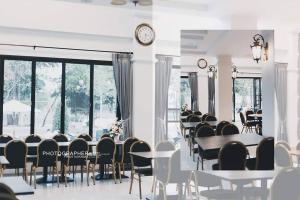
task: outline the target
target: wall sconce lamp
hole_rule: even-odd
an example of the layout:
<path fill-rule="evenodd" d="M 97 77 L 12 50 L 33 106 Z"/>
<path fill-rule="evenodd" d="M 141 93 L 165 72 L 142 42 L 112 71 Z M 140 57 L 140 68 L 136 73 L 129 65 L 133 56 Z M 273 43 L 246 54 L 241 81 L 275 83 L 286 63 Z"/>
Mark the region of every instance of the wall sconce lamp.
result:
<path fill-rule="evenodd" d="M 268 60 L 268 42 L 265 42 L 265 41 L 262 35 L 258 34 L 257 34 L 253 36 L 253 45 L 250 45 L 252 51 L 253 59 L 258 63 L 262 58 L 263 56 L 263 60 L 266 61 Z"/>
<path fill-rule="evenodd" d="M 237 68 L 234 64 L 232 67 L 232 78 L 235 79 L 236 79 L 238 74 Z"/>
<path fill-rule="evenodd" d="M 209 66 L 208 67 L 208 72 L 207 70 L 208 74 L 209 79 L 210 78 L 214 78 L 215 77 L 216 78 L 217 69 L 216 66 L 212 65 L 211 65 Z"/>

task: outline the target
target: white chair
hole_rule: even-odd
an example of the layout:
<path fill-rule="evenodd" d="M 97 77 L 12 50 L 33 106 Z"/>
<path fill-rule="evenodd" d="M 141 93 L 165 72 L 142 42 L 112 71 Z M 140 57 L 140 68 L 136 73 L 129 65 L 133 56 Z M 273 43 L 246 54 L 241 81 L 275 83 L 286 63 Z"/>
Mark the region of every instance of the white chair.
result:
<path fill-rule="evenodd" d="M 181 155 L 180 148 L 173 153 L 173 154 L 168 163 L 157 161 L 158 172 L 156 175 L 157 182 L 159 183 L 159 187 L 160 189 L 163 193 L 163 200 L 167 200 L 167 193 L 166 189 L 167 185 L 172 184 L 177 184 L 178 194 L 178 199 L 184 199 L 184 196 L 186 196 L 186 192 L 188 187 L 191 174 L 191 172 L 187 171 L 181 171 L 180 166 L 180 159 L 181 161 L 180 153 Z M 156 197 L 156 190 L 157 188 L 155 186 L 154 191 L 154 197 Z M 183 185 L 185 185 L 184 192 L 183 194 Z"/>
<path fill-rule="evenodd" d="M 280 168 L 289 167 L 293 166 L 292 165 L 292 160 L 288 150 L 284 145 L 280 143 L 276 143 L 274 151 L 275 161 L 276 166 Z"/>

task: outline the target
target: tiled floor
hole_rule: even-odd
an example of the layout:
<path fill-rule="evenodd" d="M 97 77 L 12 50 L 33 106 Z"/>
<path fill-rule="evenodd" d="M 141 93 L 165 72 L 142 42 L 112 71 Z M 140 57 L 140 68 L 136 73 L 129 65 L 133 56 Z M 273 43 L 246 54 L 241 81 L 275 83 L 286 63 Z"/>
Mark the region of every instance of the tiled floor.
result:
<path fill-rule="evenodd" d="M 106 200 L 130 200 L 139 199 L 138 182 L 136 181 L 133 186 L 133 190 L 132 195 L 128 194 L 130 182 L 129 178 L 123 180 L 122 184 L 118 183 L 116 184 L 111 180 L 97 181 L 95 186 L 93 185 L 91 180 L 90 185 L 91 186 L 87 186 L 86 182 L 80 183 L 80 177 L 78 176 L 75 183 L 69 183 L 67 188 L 62 183 L 58 189 L 57 184 L 51 185 L 53 184 L 43 185 L 38 185 L 34 195 L 18 196 L 19 200 L 97 200 L 101 199 Z M 143 192 L 144 196 L 150 193 L 152 184 L 152 177 L 142 177 L 142 184 Z"/>

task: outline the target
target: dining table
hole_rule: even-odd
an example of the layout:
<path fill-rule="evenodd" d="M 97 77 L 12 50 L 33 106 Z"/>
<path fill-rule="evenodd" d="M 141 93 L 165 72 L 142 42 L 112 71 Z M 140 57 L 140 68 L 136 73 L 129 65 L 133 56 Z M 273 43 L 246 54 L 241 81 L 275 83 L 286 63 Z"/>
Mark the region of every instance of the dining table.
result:
<path fill-rule="evenodd" d="M 199 173 L 205 173 L 218 177 L 223 180 L 228 181 L 237 186 L 236 190 L 238 194 L 238 199 L 243 199 L 244 195 L 248 193 L 248 191 L 251 192 L 251 187 L 244 187 L 245 183 L 249 182 L 250 183 L 254 181 L 261 181 L 261 185 L 260 190 L 261 188 L 260 196 L 261 194 L 261 199 L 267 199 L 268 195 L 268 192 L 267 181 L 272 179 L 276 176 L 277 172 L 276 170 L 262 170 L 258 171 L 254 170 L 239 170 L 235 171 L 231 170 L 232 171 L 202 171 Z"/>
<path fill-rule="evenodd" d="M 1 177 L 0 179 L 0 183 L 2 183 L 6 185 L 11 188 L 11 189 L 15 195 L 30 195 L 34 194 L 34 190 L 33 189 L 22 177 L 18 176 L 13 176 L 15 177 Z"/>
<path fill-rule="evenodd" d="M 54 181 L 53 180 L 52 176 L 48 176 L 48 169 L 49 168 L 45 167 L 43 169 L 43 174 L 42 178 L 37 179 L 36 183 L 41 184 L 47 183 L 51 183 Z M 96 175 L 95 179 L 98 180 L 107 179 L 111 179 L 114 177 L 111 175 L 106 176 L 104 172 L 104 168 L 102 166 L 101 169 L 100 173 Z M 115 141 L 116 147 L 116 156 L 118 160 L 120 156 L 119 156 L 122 150 L 122 146 L 124 143 L 124 141 Z M 70 146 L 68 145 L 73 141 L 69 141 L 67 142 L 57 142 L 59 148 L 66 147 Z M 26 143 L 27 147 L 30 148 L 37 148 L 40 143 L 38 142 L 36 143 Z M 95 140 L 93 141 L 87 141 L 88 145 L 91 147 L 97 146 L 96 145 L 100 142 Z M 65 178 L 64 170 L 61 170 L 61 176 L 59 177 L 60 181 L 60 182 L 64 182 Z M 4 149 L 7 143 L 0 143 L 0 149 L 2 148 Z M 73 182 L 74 180 L 70 177 L 65 177 L 67 178 L 67 182 Z M 116 168 L 116 175 L 118 178 L 119 174 L 118 165 Z M 28 157 L 36 157 L 36 155 L 28 155 Z M 65 168 L 64 167 L 61 161 L 61 169 Z M 127 178 L 127 176 L 122 175 L 122 178 Z M 1 159 L 0 161 L 1 163 Z"/>

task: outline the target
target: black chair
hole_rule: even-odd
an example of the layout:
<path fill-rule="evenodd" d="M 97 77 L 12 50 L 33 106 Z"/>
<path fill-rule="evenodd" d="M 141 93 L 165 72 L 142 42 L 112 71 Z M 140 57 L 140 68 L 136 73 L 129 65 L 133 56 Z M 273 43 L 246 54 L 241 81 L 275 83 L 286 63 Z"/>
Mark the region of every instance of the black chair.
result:
<path fill-rule="evenodd" d="M 63 134 L 58 134 L 54 136 L 53 139 L 57 142 L 68 142 L 68 140 L 67 136 L 66 136 Z"/>
<path fill-rule="evenodd" d="M 64 174 L 67 174 L 71 166 L 80 166 L 81 168 L 81 182 L 83 182 L 83 170 L 84 166 L 86 168 L 87 178 L 87 185 L 89 185 L 89 178 L 87 160 L 89 147 L 87 141 L 82 138 L 79 138 L 75 139 L 69 144 L 68 149 L 68 153 L 65 160 L 66 160 L 64 163 Z M 65 176 L 65 185 L 67 188 L 67 176 Z"/>
<path fill-rule="evenodd" d="M 194 111 L 194 113 L 192 114 L 200 116 L 202 115 L 202 112 L 198 111 Z"/>
<path fill-rule="evenodd" d="M 223 121 L 219 122 L 216 128 L 216 135 L 222 135 L 222 130 L 225 125 L 230 124 L 230 122 L 226 121 Z"/>
<path fill-rule="evenodd" d="M 12 189 L 7 185 L 3 183 L 0 183 L 0 199 L 3 200 L 18 200 L 15 195 Z"/>
<path fill-rule="evenodd" d="M 255 121 L 246 121 L 244 114 L 241 112 L 239 113 L 241 122 L 243 126 L 241 133 L 243 133 L 244 129 L 246 132 L 251 131 L 253 130 L 251 129 L 257 125 L 257 122 Z"/>
<path fill-rule="evenodd" d="M 254 114 L 254 111 L 250 110 L 248 110 L 245 112 L 246 118 L 246 120 L 249 121 L 255 121 L 255 117 L 251 116 L 248 115 Z"/>
<path fill-rule="evenodd" d="M 108 166 L 108 170 L 110 167 L 111 169 L 115 183 L 116 183 L 116 164 L 118 164 L 119 172 L 119 178 L 121 183 L 121 180 L 120 163 L 116 163 L 115 161 L 116 147 L 114 140 L 109 137 L 103 137 L 98 143 L 96 147 L 96 154 L 95 158 L 91 158 L 90 161 L 88 169 L 89 169 L 88 172 L 91 168 L 93 175 L 93 183 L 95 186 L 95 170 L 97 163 L 99 166 L 99 170 L 101 169 L 101 165 Z"/>
<path fill-rule="evenodd" d="M 218 163 L 213 165 L 213 170 L 245 170 L 246 164 L 246 159 L 249 153 L 246 147 L 243 143 L 236 141 L 231 141 L 224 145 L 221 149 L 218 156 Z"/>
<path fill-rule="evenodd" d="M 36 171 L 38 167 L 52 167 L 52 179 L 54 182 L 54 174 L 56 171 L 57 179 L 57 184 L 59 188 L 58 164 L 58 157 L 59 147 L 57 143 L 54 139 L 46 139 L 42 141 L 41 141 L 37 148 L 37 160 L 32 164 L 31 168 L 30 181 L 30 185 L 32 181 L 32 173 L 34 176 L 34 188 L 36 188 Z"/>
<path fill-rule="evenodd" d="M 195 138 L 196 134 L 195 134 L 199 128 L 205 125 L 210 125 L 205 122 L 201 122 L 194 128 L 196 129 L 191 129 L 190 131 L 188 140 L 190 149 L 190 156 L 192 156 L 193 154 L 193 160 L 194 162 L 194 154 L 198 152 L 198 147 L 195 148 L 195 143 L 196 145 Z"/>
<path fill-rule="evenodd" d="M 8 135 L 0 135 L 0 143 L 3 144 L 7 143 L 12 140 L 14 139 L 10 136 Z M 3 156 L 4 154 L 4 148 L 0 148 L 0 155 Z"/>
<path fill-rule="evenodd" d="M 256 158 L 254 158 L 248 159 L 246 165 L 249 170 L 273 170 L 274 168 L 274 138 L 272 137 L 267 137 L 269 138 L 264 138 L 259 144 L 256 149 Z"/>
<path fill-rule="evenodd" d="M 215 116 L 209 115 L 205 118 L 204 122 L 205 121 L 217 121 L 217 118 Z"/>
<path fill-rule="evenodd" d="M 137 138 L 129 137 L 131 138 L 127 138 L 122 146 L 122 152 L 121 165 L 123 173 L 124 176 L 125 174 L 125 165 L 129 166 L 130 164 L 131 166 L 131 158 L 129 153 L 130 151 L 130 149 L 133 143 L 137 142 L 138 140 Z"/>
<path fill-rule="evenodd" d="M 153 173 L 153 169 L 151 159 L 147 159 L 142 157 L 136 156 L 131 155 L 131 163 L 132 167 L 131 176 L 131 181 L 130 185 L 129 194 L 131 194 L 132 190 L 133 181 L 134 179 L 134 175 L 138 175 L 139 187 L 139 195 L 141 200 L 142 198 L 141 178 L 141 175 L 146 175 L 151 176 Z M 151 147 L 146 142 L 142 141 L 136 141 L 131 147 L 130 152 L 147 152 L 151 151 Z"/>
<path fill-rule="evenodd" d="M 239 134 L 239 129 L 233 124 L 228 124 L 224 126 L 222 130 L 222 135 L 228 135 Z"/>
<path fill-rule="evenodd" d="M 4 150 L 4 155 L 9 162 L 9 164 L 4 166 L 6 170 L 7 169 L 16 169 L 19 177 L 19 169 L 22 168 L 23 170 L 23 176 L 24 180 L 27 180 L 27 172 L 26 161 L 27 153 L 28 151 L 27 146 L 23 141 L 19 140 L 10 140 L 12 141 L 8 142 Z"/>
<path fill-rule="evenodd" d="M 203 115 L 202 114 L 201 120 L 204 121 L 205 121 L 206 117 L 210 115 L 207 113 Z"/>
<path fill-rule="evenodd" d="M 257 110 L 256 114 L 257 113 L 258 114 L 262 114 L 262 110 L 261 109 Z M 262 121 L 262 117 L 257 117 L 257 119 L 260 123 Z"/>
<path fill-rule="evenodd" d="M 90 135 L 86 134 L 81 134 L 76 138 L 80 138 L 85 140 L 86 141 L 92 141 L 92 137 Z"/>
<path fill-rule="evenodd" d="M 111 138 L 114 139 L 109 135 L 111 134 L 103 134 L 101 137 L 101 139 L 105 138 L 109 137 L 107 138 Z"/>
<path fill-rule="evenodd" d="M 181 116 L 187 116 L 191 114 L 191 113 L 187 111 L 183 111 L 181 114 Z"/>
<path fill-rule="evenodd" d="M 37 151 L 36 147 L 28 147 L 27 160 L 27 162 L 32 162 L 36 159 Z M 28 135 L 30 136 L 26 137 L 25 141 L 26 145 L 28 143 L 40 143 L 38 142 L 42 141 L 41 137 L 37 135 Z"/>
<path fill-rule="evenodd" d="M 201 118 L 200 118 L 196 115 L 192 115 L 194 114 L 190 115 L 189 115 L 187 119 L 188 122 L 201 122 Z"/>
<path fill-rule="evenodd" d="M 218 155 L 216 151 L 203 151 L 203 150 L 198 144 L 198 152 L 197 167 L 197 171 L 199 168 L 199 163 L 201 160 L 202 170 L 204 169 L 204 160 L 209 160 L 216 159 Z M 198 129 L 196 133 L 196 137 L 200 138 L 201 137 L 208 137 L 215 136 L 215 134 L 213 128 L 208 125 L 204 125 Z"/>

